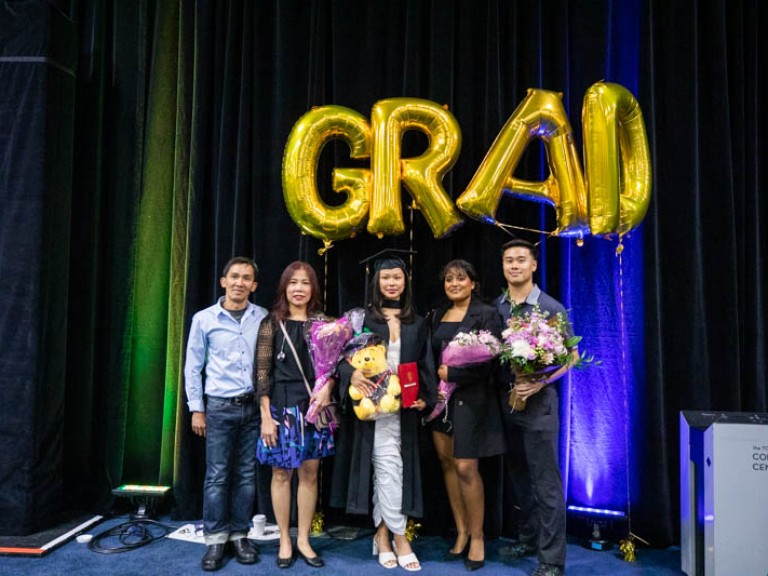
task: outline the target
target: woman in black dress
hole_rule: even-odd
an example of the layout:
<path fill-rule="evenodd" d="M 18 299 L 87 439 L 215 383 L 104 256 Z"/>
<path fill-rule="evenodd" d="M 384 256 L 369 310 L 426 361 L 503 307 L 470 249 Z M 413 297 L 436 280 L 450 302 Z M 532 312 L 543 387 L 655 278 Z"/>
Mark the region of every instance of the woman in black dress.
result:
<path fill-rule="evenodd" d="M 500 317 L 495 308 L 485 304 L 476 296 L 477 276 L 474 267 L 464 260 L 453 260 L 444 267 L 441 275 L 448 304 L 436 309 L 431 316 L 432 346 L 439 379 L 457 385 L 443 413 L 430 423 L 434 443 L 443 471 L 449 501 L 458 532 L 456 541 L 449 554 L 457 560 L 469 546 L 465 562 L 468 570 L 474 570 L 484 565 L 484 486 L 479 470 L 479 458 L 504 453 L 504 444 L 500 410 L 493 382 L 493 361 L 461 368 L 447 366 L 440 362 L 442 351 L 457 333 L 486 330 L 499 339 L 502 329 Z"/>
<path fill-rule="evenodd" d="M 272 313 L 261 325 L 257 339 L 256 386 L 262 419 L 261 440 L 257 447 L 257 457 L 260 462 L 272 466 L 271 494 L 274 513 L 280 532 L 280 545 L 277 557 L 277 567 L 288 569 L 293 563 L 297 553 L 311 567 L 321 567 L 325 563 L 313 550 L 309 542 L 309 532 L 317 501 L 317 484 L 319 459 L 334 454 L 334 439 L 330 429 L 318 429 L 304 419 L 311 398 L 295 356 L 297 356 L 310 387 L 314 381 L 314 371 L 311 358 L 304 335 L 309 321 L 323 317 L 320 311 L 322 307 L 319 284 L 315 272 L 309 264 L 297 261 L 286 267 L 281 276 Z M 298 474 L 297 508 L 298 512 L 298 531 L 295 551 L 290 536 L 291 480 L 295 469 Z M 315 397 L 319 410 L 330 404 L 334 381 L 330 380 Z"/>

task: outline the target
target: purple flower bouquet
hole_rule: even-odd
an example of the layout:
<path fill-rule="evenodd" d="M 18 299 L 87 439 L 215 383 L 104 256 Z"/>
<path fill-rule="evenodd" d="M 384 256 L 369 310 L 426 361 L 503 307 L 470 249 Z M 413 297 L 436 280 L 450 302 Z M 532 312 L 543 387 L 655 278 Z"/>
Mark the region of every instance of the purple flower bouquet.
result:
<path fill-rule="evenodd" d="M 354 335 L 353 318 L 349 313 L 336 320 L 332 321 L 324 320 L 316 320 L 312 322 L 306 335 L 315 370 L 315 382 L 313 388 L 313 396 L 325 386 L 331 378 L 337 363 L 342 357 L 341 353 L 344 346 Z M 317 409 L 316 402 L 313 398 L 310 403 L 305 419 L 312 424 L 317 424 L 319 415 Z M 330 426 L 334 428 L 334 422 Z"/>
<path fill-rule="evenodd" d="M 441 358 L 441 363 L 451 367 L 463 368 L 488 362 L 498 356 L 500 352 L 500 341 L 488 331 L 482 330 L 467 333 L 463 332 L 456 334 L 443 351 Z M 432 420 L 445 410 L 449 400 L 458 385 L 441 380 L 438 386 L 438 393 L 442 393 L 445 399 L 438 402 L 431 413 L 425 419 L 426 423 Z"/>

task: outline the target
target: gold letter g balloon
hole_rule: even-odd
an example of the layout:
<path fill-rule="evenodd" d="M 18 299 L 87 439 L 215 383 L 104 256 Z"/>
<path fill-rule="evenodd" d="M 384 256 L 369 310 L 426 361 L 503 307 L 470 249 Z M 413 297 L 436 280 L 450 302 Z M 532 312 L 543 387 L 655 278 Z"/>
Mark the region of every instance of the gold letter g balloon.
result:
<path fill-rule="evenodd" d="M 300 227 L 303 232 L 327 243 L 352 236 L 364 227 L 370 204 L 372 181 L 370 170 L 348 168 L 344 169 L 336 168 L 333 172 L 333 191 L 347 193 L 347 199 L 341 206 L 330 206 L 323 202 L 318 191 L 316 177 L 318 159 L 325 144 L 333 139 L 341 139 L 347 142 L 350 148 L 350 157 L 357 159 L 370 157 L 372 136 L 370 126 L 364 117 L 355 111 L 341 106 L 329 105 L 310 109 L 294 126 L 287 141 L 282 168 L 283 191 L 286 206 L 292 218 Z"/>

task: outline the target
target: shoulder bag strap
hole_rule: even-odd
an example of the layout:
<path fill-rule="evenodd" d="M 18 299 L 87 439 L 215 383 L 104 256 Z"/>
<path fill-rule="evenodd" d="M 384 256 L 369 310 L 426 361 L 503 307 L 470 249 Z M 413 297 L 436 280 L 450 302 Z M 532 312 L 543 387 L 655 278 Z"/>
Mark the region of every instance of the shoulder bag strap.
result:
<path fill-rule="evenodd" d="M 288 344 L 293 354 L 306 387 L 309 394 L 311 397 L 312 392 L 304 372 L 303 367 L 293 343 L 286 329 L 283 321 L 280 321 L 280 327 L 283 333 L 284 337 Z"/>

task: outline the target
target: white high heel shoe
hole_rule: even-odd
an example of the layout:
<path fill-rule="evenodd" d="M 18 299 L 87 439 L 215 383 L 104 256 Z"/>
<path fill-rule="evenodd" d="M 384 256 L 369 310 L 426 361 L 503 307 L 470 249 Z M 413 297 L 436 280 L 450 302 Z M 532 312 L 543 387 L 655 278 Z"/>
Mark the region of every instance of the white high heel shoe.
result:
<path fill-rule="evenodd" d="M 412 551 L 411 553 L 403 555 L 397 555 L 397 562 L 401 567 L 407 571 L 420 571 L 422 567 L 415 553 Z M 396 545 L 394 539 L 392 543 L 393 549 L 397 554 Z M 416 564 L 416 567 L 407 567 L 411 564 Z"/>
<path fill-rule="evenodd" d="M 373 540 L 372 553 L 374 555 L 378 555 L 378 561 L 381 566 L 387 569 L 394 569 L 398 564 L 398 559 L 394 552 L 390 551 L 380 551 L 376 537 L 374 536 Z"/>

